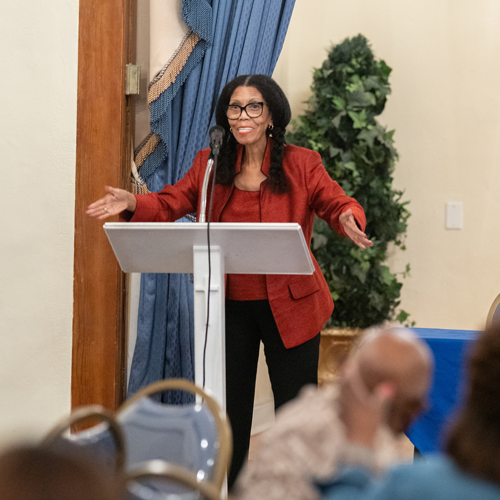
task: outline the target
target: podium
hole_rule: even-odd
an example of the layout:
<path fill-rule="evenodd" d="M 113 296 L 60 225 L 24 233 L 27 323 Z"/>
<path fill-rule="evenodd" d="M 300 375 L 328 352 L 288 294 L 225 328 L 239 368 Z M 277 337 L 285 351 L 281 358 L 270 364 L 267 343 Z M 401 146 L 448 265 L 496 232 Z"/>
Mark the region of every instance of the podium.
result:
<path fill-rule="evenodd" d="M 225 410 L 225 274 L 313 274 L 314 266 L 301 227 L 296 223 L 210 223 L 210 269 L 206 223 L 105 223 L 104 229 L 123 272 L 154 273 L 194 273 L 194 334 L 195 356 L 195 383 L 209 391 Z M 207 329 L 207 306 L 209 302 L 209 320 Z M 210 270 L 210 298 L 208 296 Z"/>

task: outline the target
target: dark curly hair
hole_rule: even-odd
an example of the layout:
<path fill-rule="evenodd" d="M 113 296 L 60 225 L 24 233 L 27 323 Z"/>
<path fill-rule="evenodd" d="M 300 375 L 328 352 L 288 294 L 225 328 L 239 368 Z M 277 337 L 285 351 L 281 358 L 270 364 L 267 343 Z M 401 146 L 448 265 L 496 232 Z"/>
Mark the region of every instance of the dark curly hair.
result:
<path fill-rule="evenodd" d="M 285 134 L 286 128 L 291 118 L 291 112 L 288 100 L 280 87 L 272 78 L 265 75 L 241 75 L 227 84 L 222 91 L 216 107 L 216 123 L 225 129 L 225 137 L 219 158 L 217 171 L 216 182 L 222 185 L 230 185 L 234 182 L 237 153 L 237 142 L 230 132 L 230 126 L 226 114 L 226 110 L 232 95 L 237 87 L 254 87 L 261 93 L 270 112 L 273 120 L 273 127 L 272 131 L 273 145 L 271 152 L 271 157 L 268 184 L 272 191 L 279 194 L 287 192 L 288 186 L 287 179 L 282 166 L 282 161 L 285 154 Z"/>
<path fill-rule="evenodd" d="M 447 442 L 447 452 L 464 471 L 500 485 L 500 344 L 500 323 L 498 322 L 486 330 L 476 342 L 468 362 L 468 382 L 465 407 L 458 413 L 448 433 Z"/>

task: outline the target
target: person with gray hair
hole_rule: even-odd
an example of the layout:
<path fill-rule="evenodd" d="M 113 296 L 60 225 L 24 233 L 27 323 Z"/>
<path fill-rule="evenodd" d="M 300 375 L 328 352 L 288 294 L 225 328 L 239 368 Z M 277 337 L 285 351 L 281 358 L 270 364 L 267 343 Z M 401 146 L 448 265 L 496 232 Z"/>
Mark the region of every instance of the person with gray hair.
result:
<path fill-rule="evenodd" d="M 315 483 L 331 477 L 340 462 L 352 460 L 380 470 L 402 459 L 400 449 L 397 445 L 398 438 L 425 407 L 432 376 L 433 360 L 429 348 L 408 329 L 379 327 L 367 330 L 358 345 L 341 368 L 340 378 L 354 369 L 359 373 L 369 391 L 386 390 L 392 399 L 388 405 L 385 422 L 376 427 L 374 453 L 366 453 L 366 449 L 350 444 L 343 420 L 352 416 L 344 414 L 339 404 L 339 383 L 332 383 L 321 388 L 305 387 L 297 398 L 281 408 L 277 413 L 275 426 L 264 433 L 253 457 L 247 463 L 230 497 L 235 500 L 255 500 L 263 498 L 267 500 L 319 500 L 320 493 Z M 360 422 L 357 429 L 365 424 Z"/>

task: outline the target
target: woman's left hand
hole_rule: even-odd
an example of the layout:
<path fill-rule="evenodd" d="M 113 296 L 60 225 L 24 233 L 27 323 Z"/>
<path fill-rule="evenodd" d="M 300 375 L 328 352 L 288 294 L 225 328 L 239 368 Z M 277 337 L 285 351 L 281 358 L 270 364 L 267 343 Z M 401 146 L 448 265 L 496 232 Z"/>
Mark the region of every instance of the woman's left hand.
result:
<path fill-rule="evenodd" d="M 368 239 L 365 233 L 361 231 L 357 225 L 351 209 L 350 209 L 340 215 L 339 219 L 343 226 L 345 232 L 350 239 L 358 246 L 363 249 L 366 249 L 367 246 L 372 246 L 372 242 Z"/>

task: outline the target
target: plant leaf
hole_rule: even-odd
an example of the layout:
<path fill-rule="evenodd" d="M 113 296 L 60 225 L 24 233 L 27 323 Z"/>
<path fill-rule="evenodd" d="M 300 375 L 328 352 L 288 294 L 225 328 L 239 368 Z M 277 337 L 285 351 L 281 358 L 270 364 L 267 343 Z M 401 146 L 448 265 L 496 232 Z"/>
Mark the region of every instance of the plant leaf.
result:
<path fill-rule="evenodd" d="M 329 148 L 330 158 L 333 158 L 339 154 L 342 153 L 342 149 L 333 147 L 334 146 L 330 146 Z"/>
<path fill-rule="evenodd" d="M 379 134 L 376 128 L 372 128 L 370 129 L 365 129 L 360 132 L 357 136 L 357 139 L 360 140 L 366 141 L 366 142 L 370 148 L 373 148 L 374 144 L 374 140 L 379 136 Z"/>
<path fill-rule="evenodd" d="M 367 107 L 372 106 L 376 104 L 376 100 L 375 95 L 369 92 L 365 92 L 361 90 L 357 90 L 353 92 L 348 94 L 347 93 L 347 98 L 348 106 L 352 108 L 356 108 Z"/>
<path fill-rule="evenodd" d="M 339 110 L 340 111 L 345 110 L 346 104 L 345 100 L 342 97 L 338 96 L 334 96 L 332 99 L 333 104 L 335 109 Z"/>
<path fill-rule="evenodd" d="M 353 120 L 353 128 L 356 129 L 360 129 L 365 128 L 367 124 L 366 121 L 366 112 L 364 108 L 361 112 L 357 113 L 353 111 L 349 111 L 348 113 L 349 117 Z"/>

